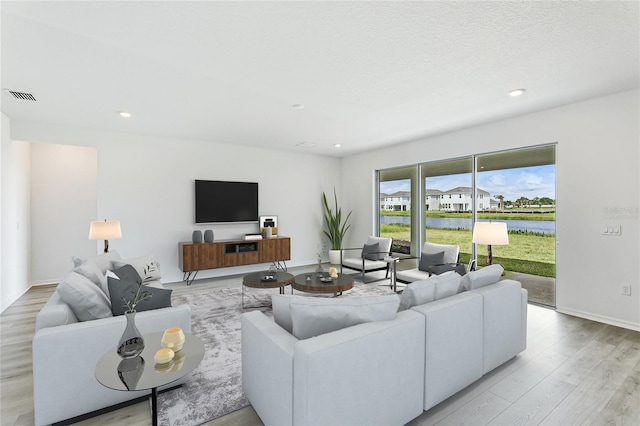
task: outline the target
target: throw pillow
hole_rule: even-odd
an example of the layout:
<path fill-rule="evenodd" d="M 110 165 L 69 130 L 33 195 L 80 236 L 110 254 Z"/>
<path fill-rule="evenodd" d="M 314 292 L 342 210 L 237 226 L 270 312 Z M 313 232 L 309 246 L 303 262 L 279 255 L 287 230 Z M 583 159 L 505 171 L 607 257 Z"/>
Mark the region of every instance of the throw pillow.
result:
<path fill-rule="evenodd" d="M 112 270 L 113 266 L 112 261 L 122 259 L 117 251 L 113 251 L 95 256 L 86 258 L 72 257 L 73 262 L 75 267 L 80 266 L 85 260 L 89 260 L 94 262 L 100 269 L 103 274 L 108 270 Z"/>
<path fill-rule="evenodd" d="M 454 272 L 449 272 L 444 274 L 435 276 L 433 277 L 436 279 L 435 283 L 434 300 L 437 300 L 452 296 L 458 293 L 459 291 L 462 278 L 460 275 Z"/>
<path fill-rule="evenodd" d="M 113 272 L 117 277 L 117 279 L 136 283 L 143 282 L 141 277 L 133 266 L 129 264 L 125 264 L 125 265 L 114 270 Z"/>
<path fill-rule="evenodd" d="M 434 265 L 444 264 L 444 251 L 436 253 L 431 254 L 425 253 L 421 253 L 421 257 L 419 262 L 418 269 L 429 273 L 431 267 Z"/>
<path fill-rule="evenodd" d="M 110 277 L 115 279 L 118 280 L 119 278 L 113 271 L 109 270 L 107 270 L 104 276 L 104 283 L 101 287 L 103 291 L 106 295 L 109 300 L 110 300 L 110 295 L 108 287 L 108 278 Z"/>
<path fill-rule="evenodd" d="M 124 266 L 128 264 L 134 267 L 143 281 L 144 282 L 161 279 L 160 268 L 159 263 L 154 260 L 153 256 L 143 256 L 143 257 L 121 260 L 116 260 L 112 263 L 116 269 Z"/>
<path fill-rule="evenodd" d="M 403 291 L 400 297 L 399 311 L 410 309 L 412 307 L 433 301 L 435 292 L 435 277 L 431 277 L 427 279 L 413 282 L 407 285 Z"/>
<path fill-rule="evenodd" d="M 363 258 L 370 260 L 376 261 L 378 260 L 379 244 L 380 243 L 377 243 L 369 245 L 365 243 L 362 250 L 362 254 Z"/>
<path fill-rule="evenodd" d="M 138 290 L 138 283 L 127 281 L 120 279 L 108 278 L 108 284 L 111 303 L 111 310 L 113 315 L 123 315 L 128 309 L 123 299 L 132 300 Z M 171 307 L 171 296 L 172 290 L 146 286 L 144 284 L 142 291 L 148 291 L 153 296 L 149 299 L 138 303 L 135 309 L 138 312 L 149 310 Z"/>
<path fill-rule="evenodd" d="M 103 273 L 93 260 L 85 259 L 79 265 L 74 267 L 73 271 L 87 278 L 101 289 L 106 285 L 106 279 Z"/>
<path fill-rule="evenodd" d="M 454 271 L 463 277 L 466 273 L 466 270 L 464 264 L 444 264 L 442 265 L 435 265 L 431 267 L 431 272 L 436 275 L 439 275 L 445 272 Z"/>
<path fill-rule="evenodd" d="M 498 282 L 504 270 L 502 266 L 498 264 L 493 264 L 471 272 L 465 275 L 461 284 L 464 289 L 471 290 Z"/>
<path fill-rule="evenodd" d="M 96 319 L 111 317 L 112 315 L 110 304 L 104 293 L 92 282 L 84 276 L 75 272 L 71 272 L 62 279 L 56 290 L 61 298 L 71 309 L 79 321 L 88 321 Z"/>
<path fill-rule="evenodd" d="M 292 299 L 290 305 L 293 333 L 297 339 L 305 339 L 366 322 L 391 320 L 395 318 L 399 304 L 399 296 L 395 295 L 353 297 L 341 299 L 331 299 L 303 297 L 304 300 Z"/>

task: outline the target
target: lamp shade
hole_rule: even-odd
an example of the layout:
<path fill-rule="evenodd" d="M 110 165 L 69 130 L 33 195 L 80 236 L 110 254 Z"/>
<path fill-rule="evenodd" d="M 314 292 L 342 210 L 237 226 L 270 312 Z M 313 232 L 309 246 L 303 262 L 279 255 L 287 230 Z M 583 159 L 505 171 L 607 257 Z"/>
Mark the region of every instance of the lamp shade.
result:
<path fill-rule="evenodd" d="M 474 226 L 472 242 L 476 244 L 495 245 L 508 245 L 509 242 L 506 223 L 502 222 L 476 222 Z"/>
<path fill-rule="evenodd" d="M 118 239 L 122 238 L 120 223 L 119 221 L 106 221 L 92 221 L 90 225 L 89 240 L 107 240 Z"/>

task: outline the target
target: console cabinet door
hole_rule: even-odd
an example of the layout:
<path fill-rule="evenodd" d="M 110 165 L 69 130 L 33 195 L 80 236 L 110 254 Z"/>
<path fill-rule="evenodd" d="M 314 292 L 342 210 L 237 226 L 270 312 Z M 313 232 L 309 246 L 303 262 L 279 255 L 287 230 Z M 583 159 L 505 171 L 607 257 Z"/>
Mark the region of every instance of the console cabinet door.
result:
<path fill-rule="evenodd" d="M 180 243 L 180 267 L 183 272 L 191 272 L 201 270 L 212 269 L 222 267 L 222 255 L 223 245 L 216 243 Z"/>
<path fill-rule="evenodd" d="M 290 238 L 275 238 L 273 239 L 264 239 L 260 241 L 260 262 L 265 263 L 277 261 L 284 261 L 290 259 Z"/>

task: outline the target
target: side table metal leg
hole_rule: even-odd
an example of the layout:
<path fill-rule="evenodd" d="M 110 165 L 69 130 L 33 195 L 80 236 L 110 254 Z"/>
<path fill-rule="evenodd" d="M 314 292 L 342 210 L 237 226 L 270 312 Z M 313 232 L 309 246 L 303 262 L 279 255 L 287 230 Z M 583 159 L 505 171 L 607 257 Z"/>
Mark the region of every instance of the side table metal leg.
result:
<path fill-rule="evenodd" d="M 152 404 L 152 424 L 153 426 L 157 426 L 158 425 L 157 406 L 157 396 L 158 394 L 157 387 L 153 387 L 155 388 L 152 388 L 151 400 Z"/>

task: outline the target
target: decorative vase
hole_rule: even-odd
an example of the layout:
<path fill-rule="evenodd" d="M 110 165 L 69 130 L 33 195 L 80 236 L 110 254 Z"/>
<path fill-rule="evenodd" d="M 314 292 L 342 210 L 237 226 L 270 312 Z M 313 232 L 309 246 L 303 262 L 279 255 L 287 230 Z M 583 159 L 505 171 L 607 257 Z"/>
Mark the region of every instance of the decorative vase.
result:
<path fill-rule="evenodd" d="M 213 230 L 205 230 L 204 235 L 204 241 L 207 242 L 213 242 L 214 238 L 214 235 Z"/>
<path fill-rule="evenodd" d="M 177 352 L 181 350 L 185 341 L 185 336 L 181 328 L 177 327 L 172 327 L 164 331 L 161 343 L 163 347 L 171 349 L 175 352 Z"/>
<path fill-rule="evenodd" d="M 126 320 L 126 326 L 124 332 L 119 341 L 117 349 L 117 352 L 119 356 L 126 359 L 136 357 L 143 351 L 145 344 L 142 335 L 135 325 L 135 318 L 136 310 L 129 310 L 124 313 Z"/>
<path fill-rule="evenodd" d="M 192 242 L 195 243 L 201 243 L 202 241 L 202 231 L 200 230 L 194 230 L 192 234 Z"/>
<path fill-rule="evenodd" d="M 318 260 L 318 265 L 316 269 L 316 276 L 319 278 L 323 278 L 324 276 L 324 270 L 321 263 L 321 259 L 319 257 Z"/>

